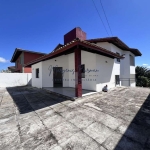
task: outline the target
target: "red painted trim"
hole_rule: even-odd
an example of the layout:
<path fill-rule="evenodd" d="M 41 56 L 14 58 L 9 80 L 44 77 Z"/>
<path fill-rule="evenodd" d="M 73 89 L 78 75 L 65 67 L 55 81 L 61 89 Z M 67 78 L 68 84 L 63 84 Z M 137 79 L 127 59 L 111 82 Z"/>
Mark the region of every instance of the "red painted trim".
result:
<path fill-rule="evenodd" d="M 78 97 L 82 97 L 82 86 L 81 71 L 80 67 L 81 65 L 81 49 L 75 49 L 74 55 L 75 57 L 75 96 Z"/>

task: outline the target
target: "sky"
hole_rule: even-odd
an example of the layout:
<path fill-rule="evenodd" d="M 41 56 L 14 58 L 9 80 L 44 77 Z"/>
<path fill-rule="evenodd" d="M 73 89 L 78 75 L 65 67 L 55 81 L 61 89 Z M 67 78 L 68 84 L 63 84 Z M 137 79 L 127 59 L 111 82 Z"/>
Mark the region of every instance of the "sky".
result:
<path fill-rule="evenodd" d="M 130 47 L 139 49 L 143 55 L 140 57 L 136 57 L 136 65 L 141 66 L 150 67 L 150 52 L 149 48 L 150 44 L 150 10 L 149 8 L 150 4 L 150 0 L 101 0 L 108 20 L 112 31 L 112 35 L 109 29 L 103 10 L 100 4 L 100 0 L 0 0 L 0 70 L 5 69 L 9 66 L 15 65 L 10 62 L 11 58 L 14 52 L 15 48 L 21 48 L 27 50 L 31 50 L 45 53 L 49 53 L 55 48 L 58 43 L 63 43 L 63 36 L 72 29 L 76 27 L 81 27 L 81 29 L 87 33 L 87 39 L 96 38 L 100 38 L 112 36 L 116 36 L 119 38 Z M 95 8 L 94 2 L 103 21 L 102 23 L 98 14 Z M 103 23 L 106 24 L 104 29 Z M 105 29 L 105 27 L 107 29 L 107 33 Z"/>

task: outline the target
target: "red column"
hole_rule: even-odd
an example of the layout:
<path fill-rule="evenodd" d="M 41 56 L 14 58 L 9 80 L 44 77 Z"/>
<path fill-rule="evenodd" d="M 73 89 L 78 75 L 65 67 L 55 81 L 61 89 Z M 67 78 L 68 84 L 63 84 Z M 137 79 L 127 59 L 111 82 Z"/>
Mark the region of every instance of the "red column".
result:
<path fill-rule="evenodd" d="M 81 66 L 81 49 L 77 48 L 77 50 L 76 48 L 74 54 L 75 52 L 74 56 L 75 54 L 75 96 L 78 97 L 82 97 L 82 85 L 81 72 L 81 68 L 80 70 Z"/>

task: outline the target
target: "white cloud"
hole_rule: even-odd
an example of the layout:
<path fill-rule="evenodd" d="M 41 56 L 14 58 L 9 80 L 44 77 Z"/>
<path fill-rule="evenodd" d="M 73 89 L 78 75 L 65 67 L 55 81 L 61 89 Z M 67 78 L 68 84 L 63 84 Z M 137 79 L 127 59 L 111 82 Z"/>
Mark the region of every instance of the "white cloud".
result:
<path fill-rule="evenodd" d="M 6 58 L 0 57 L 0 63 L 5 63 L 10 61 L 5 59 Z"/>
<path fill-rule="evenodd" d="M 148 64 L 143 64 L 143 66 L 148 66 Z"/>
<path fill-rule="evenodd" d="M 150 66 L 148 66 L 146 67 L 150 69 Z"/>

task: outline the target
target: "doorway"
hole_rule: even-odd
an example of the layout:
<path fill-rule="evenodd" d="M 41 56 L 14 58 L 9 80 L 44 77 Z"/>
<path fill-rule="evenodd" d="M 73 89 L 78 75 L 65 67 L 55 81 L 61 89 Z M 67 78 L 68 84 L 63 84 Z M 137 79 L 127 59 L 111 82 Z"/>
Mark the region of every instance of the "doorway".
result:
<path fill-rule="evenodd" d="M 62 67 L 53 67 L 53 87 L 63 87 L 63 71 Z"/>

